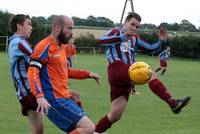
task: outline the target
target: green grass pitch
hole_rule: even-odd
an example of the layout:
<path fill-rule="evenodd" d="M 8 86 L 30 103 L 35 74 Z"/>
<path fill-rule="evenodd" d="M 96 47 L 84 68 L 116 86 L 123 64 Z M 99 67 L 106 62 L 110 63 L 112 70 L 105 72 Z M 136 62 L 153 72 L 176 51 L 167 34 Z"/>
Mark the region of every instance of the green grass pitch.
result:
<path fill-rule="evenodd" d="M 199 134 L 200 128 L 200 62 L 196 61 L 180 59 L 173 59 L 169 65 L 167 72 L 162 77 L 158 74 L 159 79 L 163 81 L 175 98 L 179 98 L 188 95 L 192 96 L 192 100 L 188 106 L 184 108 L 182 113 L 178 115 L 173 114 L 166 103 L 162 101 L 150 91 L 147 85 L 141 86 L 136 86 L 136 89 L 143 94 L 142 95 L 130 96 L 129 103 L 121 120 L 112 126 L 112 128 L 108 130 L 107 134 Z M 79 55 L 77 57 L 77 62 L 74 66 L 75 68 L 88 69 L 101 75 L 102 79 L 102 85 L 97 85 L 95 81 L 91 79 L 85 80 L 70 80 L 70 88 L 77 90 L 81 93 L 81 98 L 85 111 L 87 111 L 89 116 L 95 123 L 109 111 L 109 86 L 107 80 L 107 62 L 104 55 Z M 30 128 L 29 123 L 26 118 L 21 115 L 19 103 L 15 95 L 15 90 L 11 81 L 7 54 L 3 53 L 0 53 L 0 134 L 30 134 Z M 45 134 L 65 134 L 57 128 L 46 118 L 45 121 Z M 157 57 L 145 56 L 141 56 L 137 56 L 137 60 L 142 60 L 149 64 L 154 70 L 158 65 Z"/>

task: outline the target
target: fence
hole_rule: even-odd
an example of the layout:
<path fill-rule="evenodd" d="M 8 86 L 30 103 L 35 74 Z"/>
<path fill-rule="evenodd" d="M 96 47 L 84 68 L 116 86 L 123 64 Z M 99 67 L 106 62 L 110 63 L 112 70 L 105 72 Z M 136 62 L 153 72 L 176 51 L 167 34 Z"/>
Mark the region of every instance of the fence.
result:
<path fill-rule="evenodd" d="M 104 53 L 105 52 L 105 48 L 103 47 L 76 47 L 77 54 L 78 53 L 84 54 L 84 53 L 96 55 L 97 54 Z"/>
<path fill-rule="evenodd" d="M 8 36 L 0 36 L 0 52 L 6 52 L 7 54 L 8 48 Z"/>

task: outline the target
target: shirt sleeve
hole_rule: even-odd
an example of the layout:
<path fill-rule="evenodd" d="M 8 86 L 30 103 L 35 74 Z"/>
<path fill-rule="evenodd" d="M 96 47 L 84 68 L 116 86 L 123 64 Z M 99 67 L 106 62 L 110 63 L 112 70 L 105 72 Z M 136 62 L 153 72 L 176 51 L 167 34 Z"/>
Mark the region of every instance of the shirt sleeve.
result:
<path fill-rule="evenodd" d="M 137 48 L 139 51 L 150 52 L 156 51 L 159 47 L 160 48 L 165 41 L 161 40 L 158 40 L 156 43 L 150 44 L 146 42 L 139 38 L 141 37 L 137 36 L 137 45 L 136 43 L 137 47 Z"/>
<path fill-rule="evenodd" d="M 44 94 L 43 94 L 40 81 L 39 76 L 40 69 L 39 69 L 37 64 L 40 64 L 36 62 L 34 64 L 32 60 L 31 62 L 32 62 L 28 70 L 28 74 L 27 72 L 28 77 L 28 81 L 30 85 L 32 93 L 36 96 L 36 98 L 40 97 L 44 97 Z"/>
<path fill-rule="evenodd" d="M 116 28 L 111 30 L 105 35 L 101 36 L 98 40 L 99 44 L 102 45 L 109 45 L 125 41 L 126 39 L 126 38 L 125 34 L 120 34 L 120 30 Z"/>
<path fill-rule="evenodd" d="M 162 51 L 159 55 L 160 59 L 162 57 L 165 52 L 166 51 Z"/>
<path fill-rule="evenodd" d="M 20 40 L 18 45 L 18 49 L 24 54 L 28 56 L 30 56 L 32 53 L 33 52 L 31 47 L 28 41 L 24 40 Z"/>
<path fill-rule="evenodd" d="M 69 78 L 78 79 L 84 79 L 89 78 L 89 74 L 90 72 L 86 70 L 82 70 L 71 68 L 68 70 L 68 76 Z"/>
<path fill-rule="evenodd" d="M 40 78 L 39 74 L 41 69 L 43 66 L 44 65 L 48 62 L 48 52 L 49 46 L 43 47 L 37 46 L 34 51 L 32 55 L 31 56 L 31 60 L 28 71 L 27 76 L 28 74 L 28 79 L 32 93 L 37 97 L 42 97 L 44 96 L 41 85 Z"/>

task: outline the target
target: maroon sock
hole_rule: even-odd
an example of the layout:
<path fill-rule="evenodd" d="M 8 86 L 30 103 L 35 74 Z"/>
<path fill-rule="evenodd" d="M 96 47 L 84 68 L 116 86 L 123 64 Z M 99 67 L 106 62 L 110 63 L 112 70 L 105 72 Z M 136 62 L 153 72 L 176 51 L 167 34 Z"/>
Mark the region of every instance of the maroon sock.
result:
<path fill-rule="evenodd" d="M 100 120 L 96 126 L 95 132 L 101 133 L 105 132 L 108 128 L 110 128 L 112 124 L 108 118 L 107 115 L 105 116 Z"/>
<path fill-rule="evenodd" d="M 157 79 L 152 80 L 149 84 L 149 86 L 152 91 L 153 92 L 163 100 L 168 103 L 171 107 L 175 105 L 176 101 L 170 94 L 169 92 L 162 83 L 162 82 Z"/>

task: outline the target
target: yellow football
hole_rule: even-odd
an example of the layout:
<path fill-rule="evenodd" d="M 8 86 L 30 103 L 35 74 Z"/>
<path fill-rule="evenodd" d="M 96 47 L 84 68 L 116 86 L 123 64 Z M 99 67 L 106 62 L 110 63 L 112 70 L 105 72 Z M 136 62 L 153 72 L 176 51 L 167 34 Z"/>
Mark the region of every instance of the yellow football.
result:
<path fill-rule="evenodd" d="M 134 63 L 130 66 L 128 73 L 129 76 L 131 80 L 134 84 L 143 84 L 147 83 L 149 79 L 150 79 L 152 74 L 152 70 L 150 66 L 148 64 L 144 62 L 139 61 Z"/>

